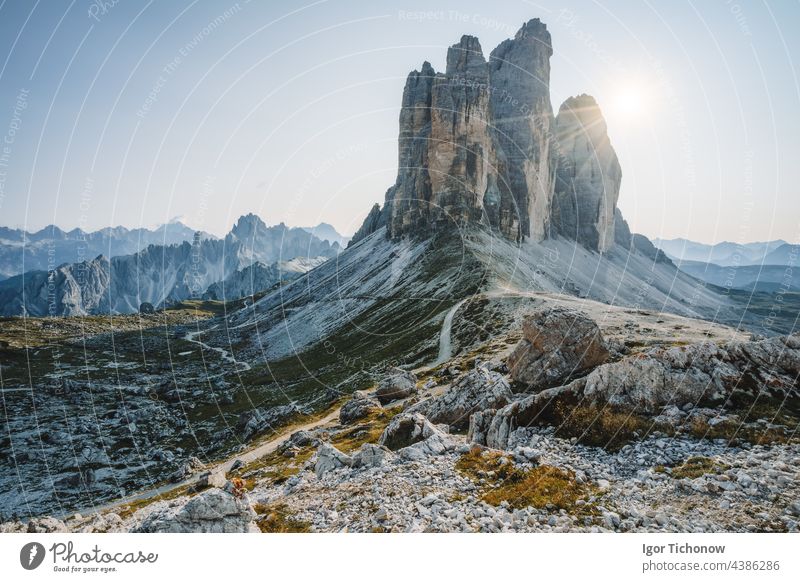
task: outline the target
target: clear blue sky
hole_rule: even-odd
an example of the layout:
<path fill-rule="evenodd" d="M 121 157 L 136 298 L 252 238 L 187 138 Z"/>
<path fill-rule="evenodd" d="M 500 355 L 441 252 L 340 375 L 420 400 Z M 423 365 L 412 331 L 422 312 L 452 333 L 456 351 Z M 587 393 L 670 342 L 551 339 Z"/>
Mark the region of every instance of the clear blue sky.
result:
<path fill-rule="evenodd" d="M 800 90 L 798 78 L 800 3 L 714 0 L 686 2 L 560 0 L 556 2 L 401 1 L 241 2 L 100 0 L 3 1 L 0 11 L 0 224 L 35 229 L 54 222 L 63 228 L 154 225 L 181 215 L 191 226 L 222 234 L 242 213 L 255 212 L 268 222 L 307 226 L 324 220 L 351 234 L 396 176 L 397 118 L 405 75 L 427 59 L 441 71 L 448 46 L 467 33 L 479 36 L 485 54 L 535 16 L 547 23 L 553 38 L 551 93 L 555 109 L 568 95 L 591 93 L 600 101 L 624 172 L 619 205 L 634 230 L 655 237 L 687 237 L 705 242 L 781 239 L 800 242 Z"/>

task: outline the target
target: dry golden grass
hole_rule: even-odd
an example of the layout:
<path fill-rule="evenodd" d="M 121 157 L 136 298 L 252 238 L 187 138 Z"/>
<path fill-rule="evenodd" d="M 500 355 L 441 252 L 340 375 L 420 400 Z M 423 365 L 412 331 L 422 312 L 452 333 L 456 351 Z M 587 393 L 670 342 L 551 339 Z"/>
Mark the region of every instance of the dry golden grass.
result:
<path fill-rule="evenodd" d="M 298 519 L 291 516 L 287 506 L 282 504 L 270 506 L 263 504 L 255 504 L 254 509 L 259 516 L 256 521 L 257 524 L 262 533 L 306 533 L 310 531 L 310 523 Z"/>
<path fill-rule="evenodd" d="M 496 451 L 484 451 L 478 448 L 474 448 L 463 456 L 456 462 L 456 469 L 477 481 L 484 480 L 487 486 L 482 498 L 488 504 L 499 505 L 506 501 L 510 507 L 517 509 L 528 507 L 535 507 L 540 509 L 563 510 L 573 514 L 592 515 L 597 511 L 589 500 L 594 493 L 593 487 L 578 482 L 573 471 L 552 466 L 542 465 L 529 470 L 524 470 L 516 467 L 508 456 Z"/>

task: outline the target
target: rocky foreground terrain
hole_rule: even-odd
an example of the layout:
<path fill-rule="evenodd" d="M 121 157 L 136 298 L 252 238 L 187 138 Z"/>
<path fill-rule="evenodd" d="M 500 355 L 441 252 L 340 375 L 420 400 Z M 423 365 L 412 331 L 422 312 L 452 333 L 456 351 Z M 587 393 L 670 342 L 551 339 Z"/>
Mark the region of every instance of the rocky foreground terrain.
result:
<path fill-rule="evenodd" d="M 797 379 L 800 372 L 800 335 L 753 339 L 731 329 L 681 317 L 618 309 L 573 299 L 540 297 L 510 330 L 434 367 L 415 370 L 389 369 L 376 386 L 343 399 L 332 408 L 220 464 L 205 466 L 195 459 L 186 481 L 111 506 L 62 519 L 48 517 L 2 524 L 2 531 L 278 532 L 305 531 L 503 531 L 797 531 L 800 518 L 800 443 L 796 433 L 800 404 Z M 676 328 L 688 342 L 673 339 Z"/>

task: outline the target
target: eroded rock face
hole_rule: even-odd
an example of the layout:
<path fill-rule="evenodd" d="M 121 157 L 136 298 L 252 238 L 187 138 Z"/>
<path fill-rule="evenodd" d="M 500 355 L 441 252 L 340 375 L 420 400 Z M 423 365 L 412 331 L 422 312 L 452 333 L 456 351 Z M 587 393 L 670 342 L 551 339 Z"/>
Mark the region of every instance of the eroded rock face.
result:
<path fill-rule="evenodd" d="M 798 377 L 800 373 L 800 336 L 793 335 L 752 342 L 732 342 L 724 346 L 709 342 L 665 349 L 651 350 L 637 357 L 630 357 L 618 362 L 600 366 L 587 376 L 583 394 L 589 399 L 606 401 L 613 405 L 632 406 L 651 413 L 670 403 L 679 406 L 686 404 L 722 404 L 735 391 L 781 399 L 798 397 Z"/>
<path fill-rule="evenodd" d="M 393 451 L 395 451 L 422 441 L 434 435 L 440 434 L 442 432 L 420 413 L 404 413 L 394 417 L 381 435 L 378 444 L 384 446 Z"/>
<path fill-rule="evenodd" d="M 513 240 L 526 236 L 539 241 L 547 235 L 553 189 L 553 172 L 550 164 L 554 120 L 549 94 L 551 42 L 545 25 L 536 18 L 524 25 L 514 38 L 504 42 L 495 49 L 486 63 L 478 38 L 466 35 L 448 50 L 445 73 L 436 73 L 428 62 L 408 76 L 404 91 L 400 118 L 398 175 L 394 186 L 387 191 L 383 211 L 373 208 L 354 240 L 358 240 L 386 224 L 389 238 L 423 234 L 468 223 L 488 224 Z"/>
<path fill-rule="evenodd" d="M 498 152 L 499 177 L 497 182 L 504 193 L 496 205 L 499 230 L 511 238 L 526 236 L 539 242 L 547 235 L 553 191 L 550 162 L 552 141 L 553 115 L 549 92 L 550 64 L 552 53 L 551 37 L 545 25 L 538 19 L 532 19 L 519 30 L 513 39 L 506 40 L 491 52 L 489 62 L 492 120 Z"/>
<path fill-rule="evenodd" d="M 315 470 L 317 477 L 320 477 L 329 471 L 345 467 L 349 467 L 353 466 L 353 458 L 340 451 L 328 443 L 324 443 L 318 448 Z"/>
<path fill-rule="evenodd" d="M 256 514 L 246 499 L 237 497 L 220 489 L 211 489 L 191 498 L 183 505 L 169 505 L 148 515 L 142 523 L 132 531 L 146 533 L 250 533 L 259 531 L 255 522 Z"/>
<path fill-rule="evenodd" d="M 584 371 L 605 362 L 609 356 L 608 347 L 596 323 L 582 312 L 561 307 L 553 307 L 537 311 L 526 317 L 523 322 L 523 338 L 509 357 L 508 364 L 513 379 L 529 386 L 534 390 L 540 390 L 558 384 L 573 375 Z"/>
<path fill-rule="evenodd" d="M 366 417 L 371 413 L 383 409 L 380 403 L 377 399 L 371 398 L 361 391 L 356 391 L 351 398 L 341 407 L 339 418 L 341 424 L 346 425 L 358 420 Z"/>
<path fill-rule="evenodd" d="M 446 424 L 455 429 L 468 428 L 470 421 L 470 417 L 473 413 L 487 409 L 500 408 L 509 403 L 513 397 L 509 384 L 502 375 L 483 368 L 478 368 L 460 377 L 447 391 L 440 396 L 421 403 L 416 409 L 433 422 L 439 424 Z"/>
<path fill-rule="evenodd" d="M 621 181 L 621 169 L 615 152 L 608 137 L 606 124 L 599 107 L 594 98 L 585 94 L 567 99 L 561 106 L 556 121 L 558 148 L 555 158 L 557 167 L 553 214 L 554 225 L 561 234 L 577 241 L 585 247 L 602 252 L 609 250 L 615 242 L 615 213 Z"/>
<path fill-rule="evenodd" d="M 415 373 L 397 368 L 390 368 L 387 372 L 387 374 L 380 382 L 375 392 L 376 397 L 381 404 L 386 404 L 393 401 L 411 396 L 417 391 L 416 384 L 417 379 Z"/>
<path fill-rule="evenodd" d="M 599 366 L 586 376 L 565 385 L 548 389 L 506 406 L 495 413 L 487 412 L 474 418 L 470 430 L 474 442 L 497 448 L 504 448 L 511 433 L 517 428 L 535 422 L 545 408 L 558 399 L 618 407 L 624 410 L 634 410 L 639 414 L 656 414 L 665 406 L 704 405 L 721 406 L 736 392 L 753 397 L 767 397 L 783 401 L 800 398 L 797 379 L 800 375 L 800 336 L 793 335 L 748 342 L 737 341 L 722 345 L 708 342 L 666 349 L 659 348 Z"/>

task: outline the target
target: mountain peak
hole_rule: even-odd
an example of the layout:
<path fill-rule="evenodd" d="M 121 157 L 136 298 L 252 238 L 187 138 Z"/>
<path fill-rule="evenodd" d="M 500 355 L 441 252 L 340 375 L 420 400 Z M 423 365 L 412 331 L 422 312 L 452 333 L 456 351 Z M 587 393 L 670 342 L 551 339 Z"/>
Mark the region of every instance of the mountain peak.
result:
<path fill-rule="evenodd" d="M 621 171 L 615 153 L 608 140 L 605 121 L 594 98 L 584 93 L 570 98 L 560 108 L 558 122 L 553 114 L 549 91 L 551 40 L 546 25 L 536 18 L 525 23 L 513 39 L 503 40 L 486 61 L 478 38 L 467 34 L 448 49 L 446 73 L 435 74 L 426 60 L 422 71 L 409 74 L 403 95 L 399 127 L 399 168 L 395 184 L 387 191 L 383 210 L 373 207 L 353 241 L 364 238 L 385 224 L 388 237 L 395 239 L 405 236 L 426 237 L 444 228 L 458 228 L 467 223 L 481 224 L 516 242 L 524 238 L 539 242 L 555 232 L 573 238 L 591 250 L 605 252 L 613 245 Z M 572 201 L 567 192 L 580 184 L 580 195 Z M 586 150 L 600 154 L 598 160 L 586 156 Z"/>

